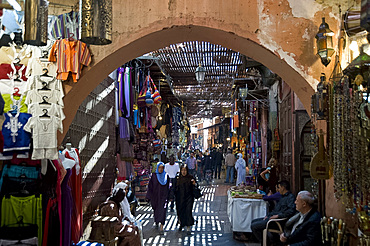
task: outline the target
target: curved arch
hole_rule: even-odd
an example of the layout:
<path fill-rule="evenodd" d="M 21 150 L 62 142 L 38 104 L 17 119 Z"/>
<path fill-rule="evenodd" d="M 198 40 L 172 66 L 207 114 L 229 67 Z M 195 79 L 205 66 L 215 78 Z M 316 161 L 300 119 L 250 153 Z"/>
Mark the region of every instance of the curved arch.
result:
<path fill-rule="evenodd" d="M 241 53 L 261 63 L 280 76 L 295 92 L 307 110 L 310 106 L 311 95 L 315 92 L 308 82 L 293 68 L 271 51 L 259 44 L 247 38 L 239 36 L 233 33 L 208 27 L 191 25 L 185 26 L 174 26 L 150 33 L 118 49 L 113 53 L 108 55 L 89 69 L 69 92 L 64 98 L 66 120 L 63 122 L 65 130 L 69 127 L 79 106 L 92 90 L 114 70 L 123 64 L 135 58 L 151 51 L 159 49 L 167 46 L 173 44 L 186 41 L 204 41 L 221 45 Z M 60 143 L 64 137 L 65 133 L 58 136 Z"/>

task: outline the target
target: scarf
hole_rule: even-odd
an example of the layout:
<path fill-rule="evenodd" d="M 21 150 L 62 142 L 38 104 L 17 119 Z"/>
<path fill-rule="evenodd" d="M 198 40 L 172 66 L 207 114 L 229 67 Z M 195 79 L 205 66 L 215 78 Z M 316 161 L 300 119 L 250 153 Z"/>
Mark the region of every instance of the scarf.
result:
<path fill-rule="evenodd" d="M 122 213 L 124 218 L 126 217 L 131 221 L 133 221 L 134 217 L 132 215 L 130 210 L 130 206 L 127 199 L 127 194 L 125 194 L 125 198 L 121 201 L 119 205 L 120 205 Z M 127 183 L 121 182 L 117 184 L 113 189 L 111 197 L 115 196 L 117 192 L 121 189 L 124 191 L 125 191 L 125 188 L 129 185 L 125 184 Z"/>
<path fill-rule="evenodd" d="M 166 185 L 167 183 L 167 175 L 165 171 L 164 169 L 162 173 L 158 173 L 160 172 L 158 170 L 160 166 L 166 167 L 165 166 L 163 162 L 158 162 L 156 170 L 156 174 L 158 181 L 161 185 Z"/>

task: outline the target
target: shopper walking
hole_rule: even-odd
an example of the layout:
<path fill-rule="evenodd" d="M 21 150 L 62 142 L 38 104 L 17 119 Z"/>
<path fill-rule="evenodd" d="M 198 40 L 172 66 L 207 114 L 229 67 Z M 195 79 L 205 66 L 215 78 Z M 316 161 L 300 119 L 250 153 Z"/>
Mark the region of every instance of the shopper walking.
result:
<path fill-rule="evenodd" d="M 204 160 L 204 177 L 207 184 L 208 186 L 212 180 L 212 159 L 208 151 L 208 149 L 205 153 Z"/>
<path fill-rule="evenodd" d="M 163 162 L 159 162 L 157 166 L 156 172 L 152 174 L 152 176 L 149 182 L 146 198 L 150 202 L 152 207 L 154 211 L 154 221 L 157 228 L 160 222 L 160 234 L 164 235 L 163 228 L 165 222 L 167 205 L 169 190 L 168 174 L 164 170 L 165 166 Z"/>
<path fill-rule="evenodd" d="M 197 169 L 197 161 L 195 157 L 194 156 L 194 152 L 191 152 L 189 157 L 187 158 L 185 163 L 188 167 L 189 173 L 190 175 L 194 176 Z"/>
<path fill-rule="evenodd" d="M 175 159 L 173 155 L 171 155 L 169 159 L 170 162 L 165 165 L 165 171 L 168 175 L 169 179 L 169 197 L 168 195 L 170 211 L 173 212 L 174 210 L 175 197 L 176 185 L 177 175 L 180 171 L 180 168 L 178 163 L 175 163 Z"/>
<path fill-rule="evenodd" d="M 236 161 L 235 168 L 237 172 L 237 179 L 236 184 L 237 186 L 246 182 L 246 163 L 244 159 L 243 160 L 243 155 L 240 153 L 238 153 L 237 156 L 238 156 L 238 160 Z"/>
<path fill-rule="evenodd" d="M 185 226 L 187 230 L 187 234 L 191 234 L 191 227 L 194 223 L 194 219 L 192 215 L 192 211 L 194 200 L 193 190 L 196 182 L 193 176 L 189 174 L 187 165 L 183 165 L 181 168 L 180 174 L 177 180 L 176 193 L 176 204 L 177 214 L 180 225 L 179 231 L 183 231 L 182 230 Z"/>
<path fill-rule="evenodd" d="M 203 171 L 204 167 L 204 157 L 201 151 L 199 151 L 199 153 L 197 157 L 197 165 L 198 167 L 197 172 L 197 176 L 198 182 L 201 182 L 203 178 L 202 178 L 204 170 Z"/>
<path fill-rule="evenodd" d="M 229 148 L 228 153 L 225 158 L 225 163 L 227 170 L 226 179 L 225 183 L 229 183 L 229 179 L 231 184 L 232 183 L 234 182 L 234 171 L 235 163 L 236 161 L 235 156 Z"/>
<path fill-rule="evenodd" d="M 221 168 L 222 164 L 223 158 L 222 150 L 220 148 L 215 154 L 215 172 L 214 176 L 215 180 L 216 178 L 220 179 Z"/>

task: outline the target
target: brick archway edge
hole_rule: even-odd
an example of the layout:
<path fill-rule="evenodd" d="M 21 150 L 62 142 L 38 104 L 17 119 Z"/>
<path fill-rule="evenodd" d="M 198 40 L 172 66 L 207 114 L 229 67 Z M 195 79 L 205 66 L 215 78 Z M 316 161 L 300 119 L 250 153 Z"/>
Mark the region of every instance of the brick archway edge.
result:
<path fill-rule="evenodd" d="M 300 74 L 285 61 L 269 50 L 261 45 L 247 38 L 238 36 L 234 33 L 224 31 L 217 29 L 201 26 L 188 25 L 184 26 L 174 26 L 153 32 L 124 45 L 95 64 L 84 71 L 82 78 L 72 88 L 64 98 L 65 112 L 66 117 L 63 123 L 64 133 L 58 135 L 58 143 L 61 143 L 76 113 L 79 106 L 92 90 L 114 70 L 123 64 L 135 58 L 151 51 L 159 49 L 167 46 L 173 44 L 186 41 L 205 41 L 221 45 L 241 53 L 263 64 L 271 70 L 279 75 L 292 89 L 300 99 L 306 109 L 310 109 L 311 95 L 315 92 L 312 87 Z M 99 49 L 95 45 L 92 50 Z"/>

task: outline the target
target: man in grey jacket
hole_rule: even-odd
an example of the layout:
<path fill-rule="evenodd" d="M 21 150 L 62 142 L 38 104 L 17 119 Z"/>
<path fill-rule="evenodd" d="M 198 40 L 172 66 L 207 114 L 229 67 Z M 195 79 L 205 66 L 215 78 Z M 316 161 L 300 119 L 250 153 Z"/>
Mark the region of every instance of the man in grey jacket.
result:
<path fill-rule="evenodd" d="M 279 190 L 282 197 L 275 207 L 268 215 L 263 218 L 254 219 L 251 224 L 251 229 L 256 238 L 262 243 L 262 237 L 263 231 L 266 227 L 267 224 L 270 219 L 287 218 L 289 219 L 291 217 L 296 213 L 295 197 L 290 191 L 290 185 L 288 181 L 283 180 L 278 183 Z"/>
<path fill-rule="evenodd" d="M 229 183 L 229 176 L 231 176 L 230 181 L 230 183 L 233 183 L 234 181 L 234 176 L 235 164 L 236 160 L 235 156 L 230 149 L 228 149 L 228 153 L 225 158 L 225 163 L 227 170 L 226 179 L 225 183 Z"/>

